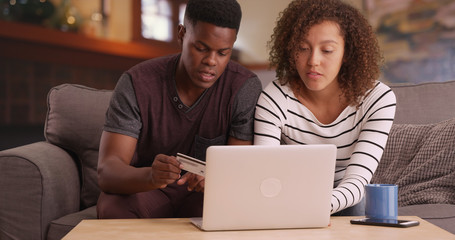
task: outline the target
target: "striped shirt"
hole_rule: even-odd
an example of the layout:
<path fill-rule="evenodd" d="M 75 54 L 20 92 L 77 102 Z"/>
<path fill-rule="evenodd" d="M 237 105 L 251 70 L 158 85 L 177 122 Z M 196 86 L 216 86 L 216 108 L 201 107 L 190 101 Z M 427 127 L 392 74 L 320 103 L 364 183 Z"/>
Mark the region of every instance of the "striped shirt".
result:
<path fill-rule="evenodd" d="M 357 204 L 364 197 L 364 185 L 369 183 L 380 161 L 394 119 L 396 106 L 396 99 L 394 94 L 388 86 L 378 81 L 373 89 L 368 92 L 362 100 L 359 109 L 355 106 L 349 106 L 345 108 L 335 121 L 329 124 L 322 124 L 316 118 L 304 105 L 299 102 L 288 84 L 283 86 L 278 81 L 274 81 L 269 84 L 260 95 L 256 108 L 255 119 L 255 131 L 254 144 L 261 145 L 300 144 L 333 144 L 337 146 L 337 156 L 334 183 L 331 202 L 332 206 L 331 214 Z"/>

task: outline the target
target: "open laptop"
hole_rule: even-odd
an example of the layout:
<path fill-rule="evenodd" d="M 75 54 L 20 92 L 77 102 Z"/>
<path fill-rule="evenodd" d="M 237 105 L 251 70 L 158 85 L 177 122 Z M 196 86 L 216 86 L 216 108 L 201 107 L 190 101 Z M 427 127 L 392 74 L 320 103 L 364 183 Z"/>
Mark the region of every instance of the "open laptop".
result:
<path fill-rule="evenodd" d="M 207 149 L 203 214 L 202 218 L 191 218 L 192 223 L 205 231 L 230 230 L 272 229 L 287 228 L 307 228 L 328 227 L 330 219 L 330 209 L 336 157 L 336 146 L 327 144 L 328 145 L 295 145 L 261 146 L 257 145 L 243 146 L 212 146 Z"/>

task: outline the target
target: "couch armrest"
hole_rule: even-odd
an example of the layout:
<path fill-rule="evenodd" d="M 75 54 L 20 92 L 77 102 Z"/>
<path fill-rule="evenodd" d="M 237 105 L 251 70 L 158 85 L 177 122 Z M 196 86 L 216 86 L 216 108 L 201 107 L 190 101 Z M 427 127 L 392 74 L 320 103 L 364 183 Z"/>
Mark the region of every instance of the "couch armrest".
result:
<path fill-rule="evenodd" d="M 0 151 L 0 239 L 45 239 L 46 237 L 50 222 L 62 216 L 78 211 L 80 207 L 80 180 L 77 166 L 72 156 L 62 149 L 56 146 L 46 142 L 39 142 L 7 150 Z"/>

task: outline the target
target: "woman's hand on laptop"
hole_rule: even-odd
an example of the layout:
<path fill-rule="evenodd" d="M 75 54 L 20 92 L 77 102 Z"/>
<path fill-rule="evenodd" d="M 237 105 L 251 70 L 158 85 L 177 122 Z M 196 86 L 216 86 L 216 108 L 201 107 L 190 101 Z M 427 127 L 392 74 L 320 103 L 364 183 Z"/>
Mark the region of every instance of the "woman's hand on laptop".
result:
<path fill-rule="evenodd" d="M 205 180 L 205 178 L 199 175 L 188 172 L 184 174 L 177 182 L 178 185 L 184 185 L 186 182 L 188 185 L 188 191 L 204 192 Z"/>

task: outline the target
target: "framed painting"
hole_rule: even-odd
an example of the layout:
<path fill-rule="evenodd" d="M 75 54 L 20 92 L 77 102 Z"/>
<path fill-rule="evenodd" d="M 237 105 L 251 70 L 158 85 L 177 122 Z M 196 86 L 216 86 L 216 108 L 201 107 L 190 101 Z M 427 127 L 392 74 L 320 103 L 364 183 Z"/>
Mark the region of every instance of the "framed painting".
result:
<path fill-rule="evenodd" d="M 376 32 L 385 60 L 385 66 L 383 70 L 383 81 L 393 83 L 407 83 L 438 82 L 442 81 L 455 80 L 455 0 L 363 0 L 363 2 L 367 17 Z"/>

